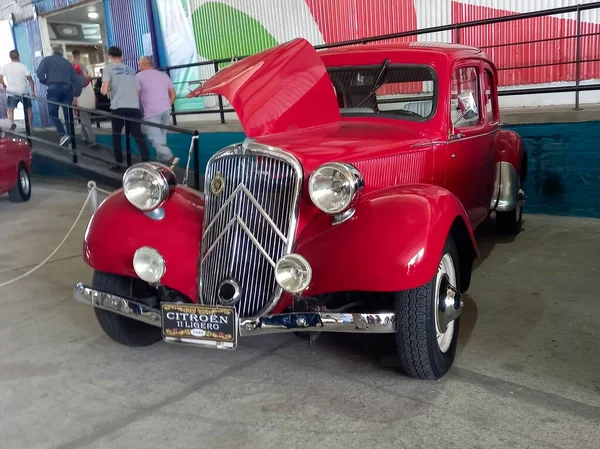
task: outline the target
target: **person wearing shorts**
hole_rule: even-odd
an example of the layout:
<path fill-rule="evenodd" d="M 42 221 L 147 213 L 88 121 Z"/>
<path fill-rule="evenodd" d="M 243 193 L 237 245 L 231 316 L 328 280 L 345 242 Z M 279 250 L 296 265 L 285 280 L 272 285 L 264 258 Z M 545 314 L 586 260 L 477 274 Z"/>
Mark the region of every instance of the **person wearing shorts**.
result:
<path fill-rule="evenodd" d="M 14 119 L 14 111 L 20 102 L 23 104 L 23 108 L 27 111 L 30 127 L 33 123 L 33 114 L 31 100 L 21 96 L 28 93 L 27 86 L 27 82 L 31 90 L 31 95 L 35 97 L 35 88 L 34 83 L 28 68 L 20 62 L 20 56 L 18 51 L 14 50 L 9 53 L 11 62 L 3 66 L 0 70 L 0 85 L 4 86 L 7 92 L 7 99 L 6 101 L 8 118 L 11 124 L 9 129 L 13 131 L 17 128 Z"/>

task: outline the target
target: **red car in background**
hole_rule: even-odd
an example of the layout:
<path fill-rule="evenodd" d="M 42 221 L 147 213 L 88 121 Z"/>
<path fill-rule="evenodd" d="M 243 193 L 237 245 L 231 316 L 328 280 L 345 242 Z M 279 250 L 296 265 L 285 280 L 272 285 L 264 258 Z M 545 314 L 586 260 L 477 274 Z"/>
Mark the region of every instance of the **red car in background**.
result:
<path fill-rule="evenodd" d="M 225 96 L 236 111 L 248 139 L 217 152 L 206 164 L 204 195 L 177 184 L 173 172 L 161 164 L 141 163 L 125 172 L 122 189 L 108 197 L 91 218 L 83 243 L 84 259 L 95 271 L 92 286 L 76 285 L 75 299 L 93 306 L 101 328 L 115 341 L 132 346 L 150 345 L 158 340 L 233 350 L 239 337 L 286 332 L 344 332 L 389 334 L 405 373 L 416 378 L 436 379 L 444 375 L 454 362 L 463 302 L 461 296 L 469 287 L 473 262 L 479 251 L 472 231 L 494 213 L 500 229 L 517 235 L 521 227 L 527 160 L 521 137 L 501 127 L 497 94 L 497 69 L 481 50 L 460 45 L 421 43 L 350 46 L 318 52 L 305 40 L 298 39 L 239 61 L 218 73 L 191 95 L 217 94 Z"/>
<path fill-rule="evenodd" d="M 0 135 L 0 194 L 8 193 L 10 201 L 15 202 L 25 202 L 29 200 L 31 196 L 31 164 L 32 156 L 31 149 L 27 141 L 14 137 L 8 133 Z"/>

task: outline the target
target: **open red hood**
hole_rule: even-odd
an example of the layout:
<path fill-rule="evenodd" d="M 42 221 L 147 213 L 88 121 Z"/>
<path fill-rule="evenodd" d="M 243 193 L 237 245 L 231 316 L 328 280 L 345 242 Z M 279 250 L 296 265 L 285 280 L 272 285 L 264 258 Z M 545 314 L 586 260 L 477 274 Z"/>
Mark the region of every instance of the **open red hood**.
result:
<path fill-rule="evenodd" d="M 305 39 L 296 39 L 236 62 L 227 68 L 220 71 L 200 87 L 187 96 L 194 97 L 207 94 L 218 94 L 226 97 L 235 110 L 247 136 L 252 138 L 336 123 L 340 121 L 340 113 L 333 87 L 325 67 L 314 48 Z"/>

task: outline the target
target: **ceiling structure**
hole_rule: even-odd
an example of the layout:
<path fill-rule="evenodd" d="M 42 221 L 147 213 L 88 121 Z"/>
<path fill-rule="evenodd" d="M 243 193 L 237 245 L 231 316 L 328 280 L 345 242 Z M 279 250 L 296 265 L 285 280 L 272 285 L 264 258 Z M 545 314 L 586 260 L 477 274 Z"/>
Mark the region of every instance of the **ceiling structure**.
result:
<path fill-rule="evenodd" d="M 71 8 L 70 9 L 47 15 L 47 20 L 49 31 L 50 39 L 54 41 L 79 42 L 94 43 L 102 43 L 101 26 L 104 26 L 104 16 L 102 2 L 97 2 Z M 90 13 L 92 16 L 96 15 L 96 17 L 90 17 Z"/>

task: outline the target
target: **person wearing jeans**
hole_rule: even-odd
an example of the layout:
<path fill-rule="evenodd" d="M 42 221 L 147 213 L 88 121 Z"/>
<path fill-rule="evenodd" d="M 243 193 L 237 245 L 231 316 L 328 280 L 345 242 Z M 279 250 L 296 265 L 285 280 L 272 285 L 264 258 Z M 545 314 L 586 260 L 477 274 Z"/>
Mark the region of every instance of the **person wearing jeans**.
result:
<path fill-rule="evenodd" d="M 104 67 L 101 92 L 103 96 L 108 94 L 110 90 L 111 106 L 111 112 L 122 117 L 112 119 L 113 146 L 116 164 L 111 166 L 111 170 L 120 171 L 123 160 L 121 134 L 124 126 L 127 135 L 133 136 L 141 155 L 143 161 L 149 161 L 149 153 L 140 123 L 128 120 L 126 118 L 141 119 L 140 104 L 135 70 L 123 64 L 122 50 L 117 47 L 110 47 L 108 51 L 109 64 Z"/>
<path fill-rule="evenodd" d="M 142 56 L 138 62 L 140 71 L 137 75 L 137 80 L 140 99 L 142 106 L 145 121 L 162 125 L 168 125 L 171 112 L 171 107 L 177 97 L 171 80 L 168 75 L 153 68 L 153 63 L 151 58 L 147 56 Z M 167 144 L 167 130 L 151 126 L 144 126 L 146 135 L 157 152 L 157 159 L 172 168 L 177 165 L 179 158 L 175 157 Z"/>
<path fill-rule="evenodd" d="M 48 111 L 51 120 L 61 137 L 60 146 L 65 145 L 68 141 L 68 133 L 70 133 L 71 125 L 68 109 L 66 106 L 62 106 L 52 103 L 48 103 Z M 59 83 L 55 84 L 49 84 L 47 90 L 47 99 L 52 102 L 67 104 L 72 104 L 73 100 L 73 87 L 68 84 Z M 59 116 L 59 109 L 62 108 L 65 125 L 64 127 Z"/>
<path fill-rule="evenodd" d="M 142 161 L 150 161 L 148 148 L 139 122 L 135 122 L 118 118 L 112 118 L 113 147 L 116 163 L 121 165 L 123 162 L 122 142 L 121 135 L 125 126 L 125 134 L 133 137 L 140 152 Z M 141 113 L 139 108 L 117 108 L 110 111 L 119 116 L 141 120 Z M 116 170 L 119 168 L 111 165 L 111 169 Z"/>
<path fill-rule="evenodd" d="M 41 83 L 47 86 L 47 99 L 51 102 L 60 103 L 64 106 L 59 106 L 58 104 L 48 103 L 48 109 L 49 115 L 53 123 L 61 137 L 60 144 L 62 146 L 68 143 L 71 126 L 68 107 L 72 104 L 74 97 L 78 97 L 81 93 L 81 84 L 77 75 L 73 67 L 62 55 L 62 47 L 53 47 L 53 55 L 46 57 L 41 61 L 36 73 Z M 59 117 L 59 108 L 62 107 L 65 120 L 66 131 Z"/>

